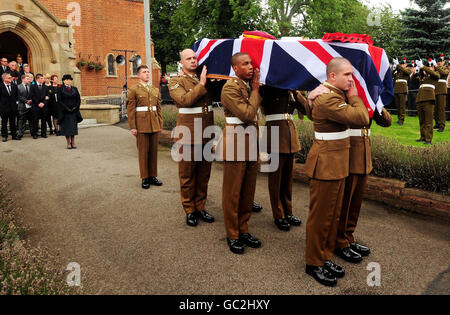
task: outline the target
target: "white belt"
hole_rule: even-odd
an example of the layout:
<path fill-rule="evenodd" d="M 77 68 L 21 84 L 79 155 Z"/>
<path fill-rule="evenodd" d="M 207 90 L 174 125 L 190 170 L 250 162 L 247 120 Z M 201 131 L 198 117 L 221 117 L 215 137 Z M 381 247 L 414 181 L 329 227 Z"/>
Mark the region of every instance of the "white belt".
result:
<path fill-rule="evenodd" d="M 442 82 L 447 84 L 447 80 L 441 79 L 440 78 L 439 82 Z"/>
<path fill-rule="evenodd" d="M 226 123 L 229 124 L 246 124 L 238 118 L 236 117 L 226 117 Z M 257 122 L 257 118 L 256 116 L 254 122 Z"/>
<path fill-rule="evenodd" d="M 146 111 L 157 111 L 157 107 L 155 106 L 151 106 L 151 109 L 149 110 L 149 107 L 143 106 L 141 107 L 136 107 L 136 111 L 139 112 Z"/>
<path fill-rule="evenodd" d="M 179 108 L 179 113 L 182 114 L 200 114 L 204 112 L 211 112 L 213 109 L 211 105 L 210 105 L 206 107 L 202 107 L 184 108 Z"/>
<path fill-rule="evenodd" d="M 325 132 L 327 133 L 319 132 L 315 132 L 315 138 L 318 140 L 337 140 L 344 139 L 349 137 L 349 131 L 347 130 L 340 132 Z"/>
<path fill-rule="evenodd" d="M 408 83 L 406 82 L 408 81 L 403 79 L 400 79 L 396 80 L 397 83 L 400 82 Z"/>
<path fill-rule="evenodd" d="M 365 136 L 370 136 L 370 129 L 349 129 L 349 135 L 350 137 Z"/>
<path fill-rule="evenodd" d="M 422 88 L 431 88 L 435 89 L 435 86 L 431 84 L 423 84 L 419 87 Z"/>
<path fill-rule="evenodd" d="M 265 118 L 266 122 L 272 121 L 283 120 L 292 120 L 294 115 L 285 113 L 286 114 L 278 114 L 266 115 Z"/>

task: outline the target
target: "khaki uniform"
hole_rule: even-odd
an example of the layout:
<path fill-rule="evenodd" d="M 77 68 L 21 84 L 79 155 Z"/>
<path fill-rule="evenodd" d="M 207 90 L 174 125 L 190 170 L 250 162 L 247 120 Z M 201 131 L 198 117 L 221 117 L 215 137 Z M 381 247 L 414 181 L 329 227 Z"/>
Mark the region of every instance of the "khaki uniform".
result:
<path fill-rule="evenodd" d="M 141 82 L 135 86 L 129 89 L 127 97 L 127 112 L 130 129 L 136 129 L 138 132 L 136 139 L 138 151 L 140 174 L 142 179 L 157 176 L 157 150 L 159 135 L 162 130 L 163 122 L 161 112 L 161 99 L 159 90 L 153 86 L 144 86 Z"/>
<path fill-rule="evenodd" d="M 349 175 L 345 181 L 345 186 L 343 202 L 336 241 L 336 248 L 344 248 L 349 247 L 351 243 L 355 242 L 354 233 L 357 223 L 367 182 L 368 176 L 372 170 L 371 145 L 369 134 L 372 119 L 368 125 L 359 125 L 352 123 L 349 125 L 352 132 L 360 132 L 359 136 L 354 135 L 350 137 L 350 156 Z M 375 111 L 373 118 L 377 124 L 383 127 L 389 127 L 392 123 L 392 116 L 383 108 L 382 113 Z"/>
<path fill-rule="evenodd" d="M 265 86 L 260 89 L 263 99 L 261 106 L 266 117 L 266 133 L 265 137 L 268 141 L 268 153 L 279 154 L 279 166 L 277 170 L 268 174 L 268 185 L 273 215 L 274 219 L 282 219 L 289 215 L 293 215 L 292 208 L 292 195 L 293 173 L 294 159 L 295 153 L 301 149 L 296 126 L 291 118 L 295 108 L 300 109 L 300 105 L 289 90 L 285 90 L 267 86 Z M 278 140 L 279 144 L 277 153 L 271 150 L 272 128 L 277 126 L 279 134 Z M 301 107 L 305 105 L 307 101 L 300 93 L 299 98 L 304 102 Z"/>
<path fill-rule="evenodd" d="M 445 113 L 447 98 L 447 82 L 449 71 L 445 66 L 435 68 L 440 75 L 440 78 L 436 86 L 435 94 L 436 96 L 436 113 L 435 118 L 436 124 L 438 128 L 445 128 L 446 117 Z"/>
<path fill-rule="evenodd" d="M 433 113 L 435 105 L 436 99 L 436 94 L 435 90 L 440 76 L 438 72 L 432 70 L 431 68 L 425 66 L 421 69 L 425 74 L 424 78 L 421 81 L 421 85 L 417 97 L 417 109 L 419 118 L 421 139 L 428 142 L 431 142 L 433 137 Z"/>
<path fill-rule="evenodd" d="M 234 78 L 227 81 L 222 90 L 221 98 L 221 102 L 224 108 L 225 116 L 235 123 L 226 123 L 223 133 L 223 137 L 216 154 L 221 155 L 224 161 L 223 176 L 222 205 L 227 237 L 231 239 L 239 239 L 239 234 L 248 233 L 249 220 L 251 216 L 256 184 L 256 179 L 259 166 L 257 158 L 258 152 L 257 110 L 261 103 L 262 99 L 258 91 L 252 91 L 248 83 L 238 78 Z M 235 132 L 242 128 L 245 128 L 253 126 L 256 131 L 250 135 L 246 133 L 244 137 L 238 137 Z M 243 141 L 243 146 L 240 150 L 245 149 L 245 154 L 241 154 L 237 151 L 239 141 L 238 138 Z M 251 149 L 253 154 L 249 153 Z"/>
<path fill-rule="evenodd" d="M 404 121 L 406 113 L 406 103 L 408 90 L 407 81 L 411 73 L 410 70 L 399 65 L 398 65 L 396 70 L 394 72 L 394 92 L 395 102 L 398 112 L 398 121 Z"/>
<path fill-rule="evenodd" d="M 185 135 L 181 138 L 176 136 L 175 140 L 181 145 L 180 149 L 180 153 L 187 149 L 191 152 L 190 160 L 183 160 L 178 163 L 179 169 L 180 191 L 182 204 L 186 214 L 205 210 L 205 206 L 207 198 L 207 192 L 211 169 L 211 162 L 206 161 L 203 156 L 203 152 L 204 144 L 208 142 L 211 138 L 203 138 L 203 132 L 205 128 L 214 124 L 212 105 L 212 99 L 207 90 L 199 81 L 198 77 L 187 74 L 183 76 L 171 78 L 169 85 L 169 92 L 177 107 L 182 111 L 188 108 L 188 113 L 178 113 L 177 120 L 177 129 L 181 126 L 186 127 L 190 130 L 190 138 Z M 198 121 L 200 128 L 196 130 L 194 122 Z M 195 151 L 197 151 L 197 156 L 202 158 L 195 162 Z M 194 130 L 201 133 L 201 135 L 194 135 Z"/>
<path fill-rule="evenodd" d="M 307 265 L 318 266 L 323 266 L 325 261 L 332 259 L 336 241 L 336 237 L 345 187 L 345 180 L 349 173 L 350 138 L 346 135 L 348 124 L 369 125 L 369 119 L 368 112 L 359 96 L 352 96 L 347 101 L 344 92 L 326 82 L 325 86 L 330 89 L 330 93 L 320 95 L 313 101 L 312 115 L 315 133 L 314 143 L 308 155 L 305 167 L 305 173 L 310 179 L 310 210 L 306 227 L 306 250 L 305 259 Z M 337 137 L 342 135 L 343 139 L 329 140 L 318 140 L 324 137 Z"/>

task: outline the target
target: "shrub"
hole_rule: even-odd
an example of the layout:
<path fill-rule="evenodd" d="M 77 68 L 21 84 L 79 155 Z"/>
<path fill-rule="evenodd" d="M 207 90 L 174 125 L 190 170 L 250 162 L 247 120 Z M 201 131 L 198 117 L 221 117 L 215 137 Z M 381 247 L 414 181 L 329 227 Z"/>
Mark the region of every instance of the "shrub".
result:
<path fill-rule="evenodd" d="M 81 293 L 81 290 L 69 288 L 65 280 L 64 269 L 55 265 L 56 258 L 51 255 L 44 249 L 40 247 L 30 248 L 24 239 L 28 229 L 18 227 L 16 220 L 17 213 L 20 209 L 15 206 L 13 200 L 8 197 L 5 181 L 0 175 L 0 295 L 20 295 L 37 294 L 41 295 L 58 294 L 64 294 Z"/>

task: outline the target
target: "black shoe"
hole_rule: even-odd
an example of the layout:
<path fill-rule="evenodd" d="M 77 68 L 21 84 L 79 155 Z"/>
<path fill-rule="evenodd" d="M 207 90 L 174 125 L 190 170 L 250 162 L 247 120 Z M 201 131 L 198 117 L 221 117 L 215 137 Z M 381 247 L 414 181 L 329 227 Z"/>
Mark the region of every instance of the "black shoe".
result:
<path fill-rule="evenodd" d="M 285 231 L 289 231 L 290 229 L 290 224 L 284 219 L 274 219 L 274 222 L 277 227 L 281 230 Z"/>
<path fill-rule="evenodd" d="M 150 183 L 148 178 L 144 178 L 146 179 L 142 179 L 142 188 L 145 189 L 149 189 L 150 187 Z"/>
<path fill-rule="evenodd" d="M 444 128 L 440 128 L 436 131 L 440 132 L 444 132 Z"/>
<path fill-rule="evenodd" d="M 287 215 L 286 217 L 286 221 L 290 224 L 296 226 L 300 226 L 302 222 L 300 219 L 292 215 Z"/>
<path fill-rule="evenodd" d="M 260 212 L 263 208 L 262 206 L 254 202 L 253 203 L 252 211 L 255 212 Z"/>
<path fill-rule="evenodd" d="M 260 240 L 254 237 L 249 233 L 244 233 L 239 235 L 239 241 L 251 248 L 257 248 L 261 247 L 262 244 Z"/>
<path fill-rule="evenodd" d="M 436 125 L 434 125 L 433 129 L 438 129 L 440 128 Z"/>
<path fill-rule="evenodd" d="M 236 254 L 243 254 L 244 252 L 244 247 L 242 243 L 238 240 L 232 239 L 227 238 L 227 243 L 229 247 L 230 251 Z"/>
<path fill-rule="evenodd" d="M 344 277 L 345 273 L 345 269 L 340 266 L 339 266 L 332 261 L 325 261 L 324 266 L 325 269 L 327 270 L 337 278 L 341 278 Z"/>
<path fill-rule="evenodd" d="M 53 130 L 50 130 L 49 135 L 53 135 L 54 134 Z"/>
<path fill-rule="evenodd" d="M 19 140 L 21 140 L 23 137 L 23 135 L 18 135 Z"/>
<path fill-rule="evenodd" d="M 2 142 L 7 142 L 7 137 L 2 137 Z"/>
<path fill-rule="evenodd" d="M 47 135 L 43 134 L 42 136 L 41 134 L 41 138 L 47 138 Z"/>
<path fill-rule="evenodd" d="M 328 271 L 327 269 L 322 266 L 316 266 L 306 265 L 306 269 L 305 270 L 307 274 L 312 276 L 315 280 L 324 285 L 329 286 L 334 286 L 337 284 L 337 280 L 335 276 Z"/>
<path fill-rule="evenodd" d="M 340 249 L 336 248 L 335 250 L 335 254 L 337 255 L 348 262 L 354 263 L 358 263 L 362 261 L 362 256 L 358 253 L 354 251 L 349 247 L 344 248 Z"/>
<path fill-rule="evenodd" d="M 196 211 L 195 213 L 198 219 L 199 218 L 201 219 L 205 222 L 209 223 L 213 223 L 215 220 L 215 218 L 206 211 L 204 210 L 202 211 Z"/>
<path fill-rule="evenodd" d="M 431 141 L 425 141 L 424 144 L 427 145 L 431 145 L 432 144 Z"/>
<path fill-rule="evenodd" d="M 197 218 L 195 213 L 191 213 L 186 215 L 186 224 L 190 226 L 197 226 L 198 223 Z"/>
<path fill-rule="evenodd" d="M 350 243 L 350 248 L 355 252 L 361 255 L 362 256 L 368 256 L 370 253 L 371 252 L 369 248 L 368 247 L 355 242 L 354 243 Z"/>
<path fill-rule="evenodd" d="M 21 139 L 21 138 L 17 136 L 13 136 L 12 139 L 13 140 L 15 140 L 20 141 Z"/>
<path fill-rule="evenodd" d="M 425 142 L 425 140 L 421 139 L 418 139 L 414 141 L 418 142 Z"/>
<path fill-rule="evenodd" d="M 38 137 L 39 136 L 35 135 L 31 137 L 33 137 L 33 139 L 38 139 Z"/>
<path fill-rule="evenodd" d="M 398 126 L 399 125 L 403 125 L 405 123 L 402 121 L 397 121 Z"/>
<path fill-rule="evenodd" d="M 150 177 L 148 178 L 149 182 L 150 185 L 161 186 L 164 184 L 155 177 Z"/>

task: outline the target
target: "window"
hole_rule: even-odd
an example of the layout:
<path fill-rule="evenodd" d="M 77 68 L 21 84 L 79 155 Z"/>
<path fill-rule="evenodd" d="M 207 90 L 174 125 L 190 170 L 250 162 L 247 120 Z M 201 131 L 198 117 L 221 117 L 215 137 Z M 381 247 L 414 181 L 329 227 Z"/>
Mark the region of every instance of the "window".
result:
<path fill-rule="evenodd" d="M 116 66 L 115 59 L 114 55 L 110 54 L 109 53 L 107 60 L 107 70 L 108 76 L 116 76 Z"/>
<path fill-rule="evenodd" d="M 138 68 L 140 64 L 137 62 L 141 60 L 141 59 L 140 55 L 136 55 L 136 57 L 132 63 L 132 75 L 136 76 L 137 74 L 137 68 Z"/>

